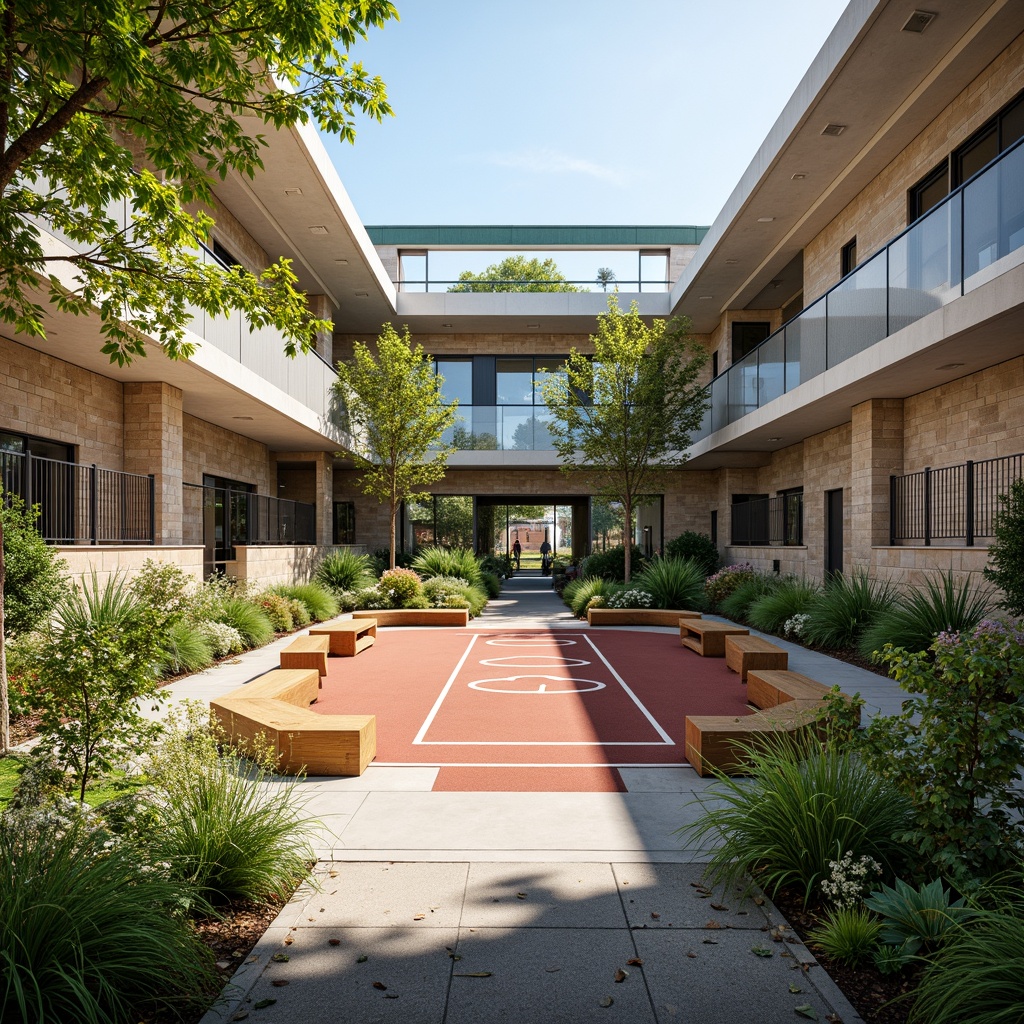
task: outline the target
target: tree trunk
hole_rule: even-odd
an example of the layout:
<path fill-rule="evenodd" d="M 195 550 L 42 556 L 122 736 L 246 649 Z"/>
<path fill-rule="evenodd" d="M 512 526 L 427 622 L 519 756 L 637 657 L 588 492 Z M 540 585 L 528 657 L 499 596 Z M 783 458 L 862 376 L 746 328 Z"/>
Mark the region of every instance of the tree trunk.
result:
<path fill-rule="evenodd" d="M 10 748 L 10 715 L 8 683 L 6 661 L 4 592 L 5 578 L 5 564 L 3 550 L 3 520 L 0 514 L 0 756 L 6 756 Z"/>
<path fill-rule="evenodd" d="M 631 579 L 631 559 L 633 534 L 632 527 L 632 505 L 631 498 L 628 494 L 623 502 L 624 520 L 625 569 L 624 570 L 625 582 L 629 583 Z"/>
<path fill-rule="evenodd" d="M 390 560 L 389 569 L 396 569 L 396 523 L 398 507 L 398 503 L 393 499 L 390 508 L 390 551 L 389 558 Z"/>

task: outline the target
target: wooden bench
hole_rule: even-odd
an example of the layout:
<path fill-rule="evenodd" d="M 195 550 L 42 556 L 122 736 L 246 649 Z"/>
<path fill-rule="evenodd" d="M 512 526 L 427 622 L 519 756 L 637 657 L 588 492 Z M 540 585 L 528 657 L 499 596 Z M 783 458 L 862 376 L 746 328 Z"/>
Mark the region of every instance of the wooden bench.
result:
<path fill-rule="evenodd" d="M 760 740 L 773 735 L 797 735 L 809 729 L 821 734 L 820 722 L 825 705 L 824 698 L 830 691 L 828 687 L 802 674 L 785 670 L 751 670 L 748 674 L 748 699 L 760 710 L 745 716 L 687 716 L 685 723 L 685 755 L 700 776 L 706 776 L 713 767 L 728 774 L 742 774 L 744 767 L 744 747 L 756 749 Z"/>
<path fill-rule="evenodd" d="M 731 635 L 749 635 L 749 630 L 731 623 L 699 619 L 680 619 L 679 624 L 681 643 L 704 657 L 723 657 L 725 653 L 725 638 Z"/>
<path fill-rule="evenodd" d="M 749 669 L 775 669 L 784 670 L 788 668 L 788 653 L 766 639 L 747 635 L 728 635 L 725 639 L 725 656 L 727 668 L 740 674 L 741 682 L 747 682 Z"/>
<path fill-rule="evenodd" d="M 232 742 L 249 745 L 262 736 L 274 755 L 281 771 L 293 774 L 303 770 L 312 776 L 361 775 L 376 753 L 376 724 L 374 715 L 320 715 L 308 708 L 317 698 L 320 677 L 317 669 L 278 669 L 271 671 L 243 686 L 210 702 L 211 710 Z"/>
<path fill-rule="evenodd" d="M 328 637 L 314 636 L 298 636 L 280 653 L 280 665 L 282 669 L 315 669 L 321 677 L 327 675 L 327 660 L 330 644 Z"/>
<path fill-rule="evenodd" d="M 467 609 L 432 608 L 430 609 L 403 609 L 359 610 L 352 612 L 353 620 L 374 618 L 377 626 L 468 626 L 469 614 Z"/>
<path fill-rule="evenodd" d="M 677 627 L 683 618 L 701 619 L 701 612 L 686 610 L 644 609 L 617 609 L 596 607 L 588 609 L 587 614 L 588 626 L 630 626 L 637 625 Z"/>
<path fill-rule="evenodd" d="M 329 642 L 329 652 L 333 656 L 353 657 L 375 643 L 377 627 L 377 618 L 362 618 L 335 623 L 331 626 L 310 628 L 309 633 L 310 637 L 327 638 Z"/>

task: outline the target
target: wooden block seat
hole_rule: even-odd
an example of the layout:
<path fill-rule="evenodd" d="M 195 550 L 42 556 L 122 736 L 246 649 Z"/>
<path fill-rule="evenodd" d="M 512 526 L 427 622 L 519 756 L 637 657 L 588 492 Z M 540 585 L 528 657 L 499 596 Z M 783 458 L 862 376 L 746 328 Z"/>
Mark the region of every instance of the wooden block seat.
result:
<path fill-rule="evenodd" d="M 377 628 L 377 618 L 362 618 L 333 623 L 331 626 L 309 628 L 310 637 L 325 638 L 329 641 L 329 653 L 334 656 L 353 657 L 375 643 Z"/>
<path fill-rule="evenodd" d="M 374 618 L 377 626 L 468 626 L 469 614 L 468 609 L 431 608 L 429 609 L 397 609 L 357 610 L 352 613 L 353 620 Z"/>
<path fill-rule="evenodd" d="M 327 659 L 330 643 L 328 637 L 314 636 L 298 636 L 280 653 L 280 664 L 282 669 L 316 669 L 320 677 L 327 675 Z"/>
<path fill-rule="evenodd" d="M 749 715 L 739 716 L 687 716 L 685 723 L 686 756 L 700 776 L 708 775 L 712 767 L 731 774 L 742 774 L 743 764 L 741 746 L 756 747 L 760 738 L 774 734 L 797 735 L 808 729 L 819 732 L 824 699 L 830 688 L 802 674 L 785 670 L 751 669 L 748 673 L 748 698 L 759 710 Z"/>
<path fill-rule="evenodd" d="M 788 668 L 788 653 L 770 641 L 762 638 L 748 635 L 726 635 L 725 640 L 725 656 L 727 668 L 740 674 L 741 681 L 747 682 L 749 671 L 753 669 L 767 669 L 784 670 Z"/>
<path fill-rule="evenodd" d="M 625 626 L 640 625 L 677 627 L 681 619 L 688 618 L 701 619 L 701 612 L 689 610 L 646 609 L 616 609 L 595 607 L 587 610 L 587 621 L 590 626 Z"/>
<path fill-rule="evenodd" d="M 277 759 L 280 771 L 295 774 L 304 769 L 310 776 L 361 775 L 376 753 L 376 723 L 374 715 L 320 715 L 308 708 L 317 698 L 320 677 L 317 669 L 276 669 L 229 693 L 210 702 L 211 709 L 232 742 L 251 743 L 261 735 Z"/>
<path fill-rule="evenodd" d="M 731 635 L 749 635 L 749 629 L 737 625 L 713 620 L 693 619 L 680 619 L 679 624 L 681 644 L 706 657 L 723 657 L 725 653 L 725 638 Z"/>

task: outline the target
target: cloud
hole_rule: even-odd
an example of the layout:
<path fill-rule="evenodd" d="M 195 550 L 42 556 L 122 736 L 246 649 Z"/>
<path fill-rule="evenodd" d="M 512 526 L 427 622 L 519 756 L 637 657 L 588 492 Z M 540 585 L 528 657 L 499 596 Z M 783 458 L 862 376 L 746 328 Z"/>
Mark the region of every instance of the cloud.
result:
<path fill-rule="evenodd" d="M 510 152 L 492 152 L 483 156 L 483 161 L 496 166 L 516 169 L 535 174 L 560 174 L 581 175 L 597 179 L 617 187 L 625 187 L 626 183 L 625 177 L 617 170 L 586 160 L 575 157 L 550 149 L 532 149 Z"/>

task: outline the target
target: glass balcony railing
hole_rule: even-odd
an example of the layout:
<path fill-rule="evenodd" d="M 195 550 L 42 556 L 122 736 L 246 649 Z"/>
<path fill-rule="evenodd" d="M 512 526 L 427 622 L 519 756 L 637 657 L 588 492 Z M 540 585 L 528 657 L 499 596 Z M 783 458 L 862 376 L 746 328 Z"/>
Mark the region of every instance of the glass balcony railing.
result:
<path fill-rule="evenodd" d="M 553 451 L 554 447 L 548 427 L 553 418 L 550 412 L 542 406 L 522 405 L 482 406 L 459 405 L 456 425 L 442 438 L 458 450 L 488 450 Z"/>
<path fill-rule="evenodd" d="M 1023 138 L 802 312 L 711 382 L 709 407 L 701 427 L 691 438 L 695 442 L 735 421 L 891 335 L 1008 269 L 1019 257 L 1009 258 L 1024 245 L 1024 142 Z"/>

